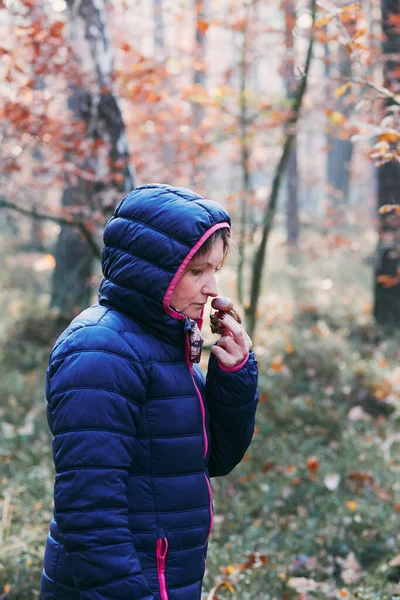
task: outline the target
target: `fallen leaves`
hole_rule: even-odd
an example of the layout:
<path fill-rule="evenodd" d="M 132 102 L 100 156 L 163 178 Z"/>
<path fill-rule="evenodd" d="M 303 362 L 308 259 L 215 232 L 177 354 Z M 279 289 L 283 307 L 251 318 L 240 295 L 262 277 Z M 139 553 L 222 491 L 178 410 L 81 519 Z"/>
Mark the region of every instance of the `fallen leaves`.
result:
<path fill-rule="evenodd" d="M 320 464 L 320 462 L 317 457 L 313 456 L 312 456 L 307 459 L 307 468 L 310 474 L 311 478 L 315 478 Z"/>
<path fill-rule="evenodd" d="M 344 560 L 340 557 L 335 558 L 337 562 L 341 567 L 341 577 L 344 583 L 348 585 L 353 584 L 359 581 L 363 576 L 363 571 L 360 565 L 355 556 L 354 552 L 349 552 L 348 556 Z"/>
<path fill-rule="evenodd" d="M 282 372 L 283 368 L 283 359 L 281 355 L 277 355 L 279 356 L 274 357 L 271 363 L 271 368 L 277 373 L 278 373 Z"/>
<path fill-rule="evenodd" d="M 326 488 L 330 491 L 334 491 L 338 488 L 341 478 L 339 474 L 337 473 L 331 473 L 324 476 L 324 484 Z"/>

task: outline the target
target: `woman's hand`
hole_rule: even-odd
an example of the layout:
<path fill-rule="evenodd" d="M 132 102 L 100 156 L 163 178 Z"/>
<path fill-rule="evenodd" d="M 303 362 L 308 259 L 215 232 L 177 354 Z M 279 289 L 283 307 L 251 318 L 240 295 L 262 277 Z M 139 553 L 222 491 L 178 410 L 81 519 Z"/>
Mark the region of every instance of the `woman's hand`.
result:
<path fill-rule="evenodd" d="M 220 319 L 224 327 L 224 332 L 221 336 L 216 345 L 212 346 L 211 351 L 226 368 L 232 368 L 237 366 L 244 361 L 247 357 L 251 348 L 252 344 L 251 340 L 241 324 L 240 324 L 229 315 L 225 313 Z"/>

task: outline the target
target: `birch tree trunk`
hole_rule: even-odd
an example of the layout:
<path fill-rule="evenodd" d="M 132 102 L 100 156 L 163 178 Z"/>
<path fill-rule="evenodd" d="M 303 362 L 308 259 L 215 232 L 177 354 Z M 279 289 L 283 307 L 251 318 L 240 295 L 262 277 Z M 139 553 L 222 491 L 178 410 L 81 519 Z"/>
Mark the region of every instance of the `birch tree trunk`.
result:
<path fill-rule="evenodd" d="M 86 87 L 72 86 L 68 105 L 75 119 L 83 124 L 85 140 L 92 145 L 93 150 L 88 158 L 78 165 L 81 175 L 66 173 L 62 201 L 63 211 L 73 213 L 75 218 L 87 219 L 96 211 L 107 219 L 118 200 L 135 186 L 129 163 L 128 145 L 119 102 L 113 91 L 113 56 L 106 25 L 106 0 L 67 0 L 71 42 L 83 73 Z M 56 265 L 53 278 L 52 305 L 68 318 L 91 303 L 91 280 L 93 273 L 93 254 L 88 244 L 79 231 L 62 225 L 55 251 Z"/>
<path fill-rule="evenodd" d="M 400 326 L 400 284 L 389 286 L 384 283 L 384 277 L 379 281 L 380 277 L 385 276 L 395 280 L 398 276 L 400 265 L 400 226 L 399 219 L 389 214 L 379 216 L 379 239 L 377 248 L 374 287 L 374 317 L 379 324 L 396 329 Z M 382 28 L 385 40 L 383 44 L 384 68 L 384 85 L 396 94 L 400 94 L 400 84 L 398 76 L 400 69 L 400 37 L 396 25 L 400 18 L 400 5 L 398 0 L 381 0 L 382 22 Z M 400 166 L 398 162 L 393 161 L 380 166 L 378 172 L 378 208 L 386 204 L 400 204 Z"/>

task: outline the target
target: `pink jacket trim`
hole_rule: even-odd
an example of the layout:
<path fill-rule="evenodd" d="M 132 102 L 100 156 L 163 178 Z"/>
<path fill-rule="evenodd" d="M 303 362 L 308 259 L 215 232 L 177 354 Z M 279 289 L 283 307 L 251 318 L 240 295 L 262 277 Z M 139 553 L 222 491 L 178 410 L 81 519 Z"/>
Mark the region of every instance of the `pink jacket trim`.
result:
<path fill-rule="evenodd" d="M 218 365 L 220 368 L 222 370 L 226 372 L 235 372 L 239 370 L 244 367 L 247 362 L 249 358 L 249 353 L 246 358 L 239 364 L 233 367 L 228 367 L 224 366 L 217 358 Z"/>
<path fill-rule="evenodd" d="M 194 255 L 209 237 L 217 230 L 223 228 L 231 228 L 227 222 L 222 222 L 215 225 L 208 229 L 198 241 L 191 249 L 182 262 L 169 285 L 163 299 L 163 306 L 165 311 L 170 315 L 180 320 L 184 320 L 186 316 L 174 310 L 169 304 L 170 298 L 175 287 L 189 262 Z M 201 330 L 202 323 L 202 314 L 198 321 L 198 325 Z"/>

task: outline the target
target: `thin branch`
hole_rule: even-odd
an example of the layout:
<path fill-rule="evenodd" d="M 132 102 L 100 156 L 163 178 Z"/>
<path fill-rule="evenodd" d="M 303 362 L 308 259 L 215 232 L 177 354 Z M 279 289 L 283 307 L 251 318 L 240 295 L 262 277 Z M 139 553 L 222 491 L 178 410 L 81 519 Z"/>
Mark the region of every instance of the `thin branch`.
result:
<path fill-rule="evenodd" d="M 38 212 L 36 209 L 27 209 L 19 206 L 11 202 L 0 196 L 0 208 L 7 208 L 14 211 L 34 219 L 47 220 L 63 225 L 69 225 L 67 226 L 77 227 L 85 238 L 92 251 L 94 256 L 99 259 L 101 258 L 101 248 L 99 247 L 92 234 L 89 230 L 84 222 L 77 220 L 60 216 L 54 216 L 47 214 Z"/>
<path fill-rule="evenodd" d="M 400 95 L 393 93 L 385 87 L 379 86 L 367 80 L 359 78 L 350 78 L 349 81 L 362 85 L 369 87 L 374 90 L 381 95 L 391 100 L 392 100 L 393 104 L 400 106 Z"/>
<path fill-rule="evenodd" d="M 272 226 L 273 220 L 275 215 L 281 181 L 290 155 L 292 142 L 296 134 L 296 127 L 300 114 L 303 98 L 306 91 L 309 72 L 312 58 L 315 35 L 314 27 L 316 16 L 316 0 L 312 0 L 311 4 L 312 22 L 311 31 L 304 72 L 304 74 L 294 99 L 292 110 L 292 115 L 286 126 L 286 136 L 281 157 L 276 168 L 271 191 L 266 207 L 261 241 L 257 249 L 254 260 L 253 267 L 250 297 L 250 305 L 246 311 L 247 323 L 250 336 L 253 335 L 256 322 L 257 310 L 262 279 L 262 272 L 264 264 L 267 243 Z"/>

